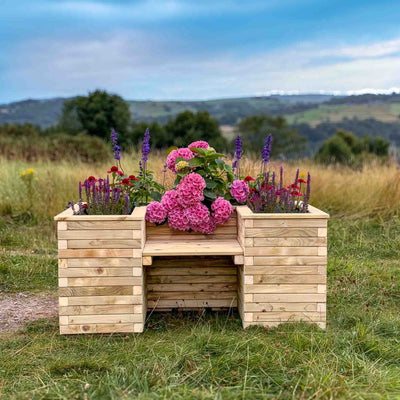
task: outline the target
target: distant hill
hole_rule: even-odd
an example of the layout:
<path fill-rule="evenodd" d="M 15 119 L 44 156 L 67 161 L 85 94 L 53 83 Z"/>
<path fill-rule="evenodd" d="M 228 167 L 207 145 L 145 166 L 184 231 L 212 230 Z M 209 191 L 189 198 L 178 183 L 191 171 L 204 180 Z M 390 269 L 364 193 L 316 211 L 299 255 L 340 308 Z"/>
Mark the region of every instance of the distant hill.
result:
<path fill-rule="evenodd" d="M 400 146 L 400 94 L 382 95 L 367 94 L 356 96 L 341 96 L 310 94 L 301 95 L 275 95 L 260 97 L 220 99 L 204 101 L 134 101 L 128 100 L 134 121 L 139 121 L 164 123 L 170 118 L 187 109 L 194 111 L 207 110 L 223 126 L 224 134 L 229 137 L 233 137 L 236 133 L 231 128 L 242 118 L 257 114 L 282 115 L 293 125 L 298 128 L 300 133 L 309 138 L 310 142 L 316 145 L 340 128 L 351 130 L 359 137 L 368 134 L 373 136 L 382 135 Z M 45 100 L 28 100 L 0 105 L 0 124 L 9 123 L 23 123 L 28 122 L 44 128 L 55 125 L 62 111 L 63 104 L 68 98 L 56 98 Z"/>

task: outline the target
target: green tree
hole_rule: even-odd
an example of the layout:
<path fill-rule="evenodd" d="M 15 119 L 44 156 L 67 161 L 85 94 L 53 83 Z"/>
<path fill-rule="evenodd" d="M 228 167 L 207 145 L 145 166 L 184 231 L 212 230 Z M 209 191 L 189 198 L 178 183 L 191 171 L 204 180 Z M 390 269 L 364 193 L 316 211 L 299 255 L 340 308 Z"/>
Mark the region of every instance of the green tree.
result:
<path fill-rule="evenodd" d="M 100 90 L 96 90 L 87 96 L 80 96 L 68 101 L 64 104 L 63 111 L 59 123 L 60 130 L 73 134 L 83 132 L 93 136 L 98 136 L 105 139 L 109 138 L 111 128 L 114 128 L 122 138 L 128 133 L 131 120 L 131 115 L 128 104 L 118 95 L 112 95 Z"/>
<path fill-rule="evenodd" d="M 143 139 L 144 133 L 148 127 L 151 135 L 151 147 L 160 149 L 169 147 L 166 133 L 163 125 L 161 125 L 157 122 L 150 123 L 142 122 L 132 122 L 131 127 L 129 134 L 125 136 L 121 142 L 122 145 L 131 145 L 136 147 L 140 147 Z"/>
<path fill-rule="evenodd" d="M 237 126 L 243 141 L 245 149 L 260 153 L 265 140 L 268 134 L 272 134 L 273 138 L 272 152 L 272 156 L 276 156 L 283 155 L 290 158 L 298 156 L 304 149 L 307 139 L 299 135 L 296 129 L 291 128 L 283 117 L 271 117 L 264 115 L 257 115 L 245 118 L 240 121 Z"/>
<path fill-rule="evenodd" d="M 326 164 L 335 163 L 350 164 L 353 162 L 353 158 L 354 154 L 349 144 L 345 140 L 344 138 L 336 134 L 329 139 L 325 141 L 319 150 L 316 156 L 316 161 Z"/>
<path fill-rule="evenodd" d="M 192 111 L 186 110 L 177 115 L 174 119 L 169 120 L 164 126 L 167 138 L 166 142 L 168 146 L 174 145 L 179 147 L 187 145 L 194 141 L 205 140 L 218 151 L 222 151 L 227 149 L 227 140 L 223 137 L 216 119 L 211 117 L 207 111 L 200 111 L 194 114 Z"/>

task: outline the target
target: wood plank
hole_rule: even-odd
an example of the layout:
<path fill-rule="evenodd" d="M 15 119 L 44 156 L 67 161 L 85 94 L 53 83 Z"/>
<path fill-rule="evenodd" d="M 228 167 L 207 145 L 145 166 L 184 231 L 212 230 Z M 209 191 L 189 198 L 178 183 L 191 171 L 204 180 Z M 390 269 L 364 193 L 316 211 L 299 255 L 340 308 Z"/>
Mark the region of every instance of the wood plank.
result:
<path fill-rule="evenodd" d="M 232 284 L 227 283 L 213 284 L 195 284 L 188 283 L 184 284 L 148 284 L 147 287 L 148 292 L 157 292 L 170 291 L 174 292 L 178 291 L 185 292 L 189 291 L 190 292 L 205 292 L 228 291 L 234 291 L 237 287 L 236 283 Z"/>
<path fill-rule="evenodd" d="M 67 285 L 69 287 L 75 287 L 80 286 L 84 287 L 99 286 L 112 286 L 135 285 L 143 285 L 143 277 L 130 277 L 100 277 L 88 278 L 89 277 L 82 278 L 68 278 Z"/>
<path fill-rule="evenodd" d="M 321 256 L 303 257 L 293 256 L 289 257 L 254 257 L 253 263 L 254 265 L 277 266 L 281 265 L 286 266 L 296 265 L 303 266 L 325 265 L 327 261 L 327 256 Z"/>
<path fill-rule="evenodd" d="M 266 312 L 279 311 L 277 312 L 287 311 L 291 312 L 296 311 L 317 312 L 317 303 L 304 302 L 300 303 L 294 302 L 270 302 L 268 303 L 246 303 L 245 308 L 246 312 Z"/>
<path fill-rule="evenodd" d="M 157 241 L 163 240 L 172 241 L 177 239 L 182 240 L 191 240 L 222 241 L 237 239 L 237 234 L 235 233 L 220 234 L 216 235 L 186 234 L 178 234 L 180 235 L 172 234 L 162 234 L 152 233 L 146 236 L 148 240 L 159 240 Z"/>
<path fill-rule="evenodd" d="M 147 277 L 147 284 L 169 284 L 171 283 L 176 284 L 187 283 L 191 284 L 206 283 L 237 283 L 237 275 L 225 275 L 221 276 L 217 275 L 205 275 L 201 276 L 197 275 L 179 276 L 173 275 L 160 276 L 156 276 L 152 275 Z"/>
<path fill-rule="evenodd" d="M 162 257 L 153 257 L 153 267 L 169 267 L 178 269 L 179 268 L 193 268 L 201 266 L 202 267 L 208 267 L 213 269 L 217 267 L 235 267 L 232 260 L 232 256 L 187 256 L 173 257 L 164 256 Z"/>
<path fill-rule="evenodd" d="M 130 304 L 133 305 L 137 305 L 142 304 L 143 300 L 143 296 L 133 296 L 125 295 L 118 296 L 94 296 L 72 297 L 68 298 L 68 306 L 101 305 L 110 305 L 114 304 L 119 305 L 126 305 Z"/>
<path fill-rule="evenodd" d="M 98 323 L 103 324 L 117 324 L 133 322 L 143 322 L 143 314 L 108 314 L 106 315 L 80 315 L 68 316 L 68 324 L 94 324 Z"/>
<path fill-rule="evenodd" d="M 232 299 L 237 297 L 237 293 L 236 289 L 231 291 L 226 291 L 214 292 L 216 291 L 208 292 L 182 292 L 184 291 L 169 292 L 163 291 L 165 292 L 156 291 L 152 292 L 148 291 L 147 294 L 147 300 L 167 299 L 174 300 L 204 300 L 227 299 Z"/>
<path fill-rule="evenodd" d="M 134 305 L 89 305 L 87 306 L 82 305 L 78 306 L 73 306 L 59 307 L 59 315 L 67 316 L 80 315 L 91 315 L 122 314 L 134 313 Z"/>
<path fill-rule="evenodd" d="M 306 294 L 311 294 L 318 293 L 318 285 L 306 284 L 297 284 L 299 285 L 291 284 L 262 284 L 260 285 L 245 285 L 244 292 L 247 293 L 259 294 L 266 293 L 278 293 L 299 294 L 303 293 Z"/>
<path fill-rule="evenodd" d="M 67 250 L 59 250 L 58 255 L 59 253 L 59 258 L 114 258 L 112 257 L 119 258 L 130 258 L 134 257 L 135 253 L 134 254 L 135 249 L 69 249 Z"/>
<path fill-rule="evenodd" d="M 58 289 L 59 295 L 60 297 L 81 296 L 103 296 L 126 295 L 133 295 L 133 286 L 107 286 L 105 287 L 63 287 Z"/>
<path fill-rule="evenodd" d="M 257 219 L 253 220 L 253 228 L 313 228 L 317 227 L 322 228 L 326 228 L 327 224 L 327 219 L 300 219 L 282 218 L 280 219 Z"/>
<path fill-rule="evenodd" d="M 272 256 L 276 255 L 301 256 L 315 256 L 319 255 L 319 247 L 249 247 L 245 249 L 245 256 Z"/>
<path fill-rule="evenodd" d="M 88 240 L 67 240 L 67 248 L 70 249 L 130 249 L 134 248 L 136 249 L 141 248 L 141 239 L 133 239 L 129 240 L 121 239 L 114 240 L 106 239 L 92 239 Z"/>
<path fill-rule="evenodd" d="M 179 267 L 180 268 L 172 267 L 156 267 L 153 265 L 152 267 L 147 269 L 147 277 L 154 276 L 195 276 L 197 275 L 202 276 L 231 275 L 236 275 L 236 268 L 234 267 Z"/>
<path fill-rule="evenodd" d="M 239 255 L 243 254 L 243 249 L 236 240 L 224 241 L 177 241 L 154 241 L 148 240 L 145 245 L 143 251 L 143 256 L 171 256 L 194 255 Z"/>
<path fill-rule="evenodd" d="M 322 322 L 326 320 L 326 313 L 318 312 L 267 312 L 263 313 L 253 313 L 253 321 L 278 321 L 282 322 L 289 321 L 296 321 L 313 322 L 322 321 Z"/>
<path fill-rule="evenodd" d="M 245 233 L 245 237 L 264 238 L 269 238 L 292 237 L 318 237 L 318 228 L 304 228 L 297 227 L 293 228 L 246 228 Z"/>
<path fill-rule="evenodd" d="M 67 261 L 67 268 L 76 268 L 99 267 L 103 268 L 107 267 L 111 268 L 116 267 L 116 268 L 123 267 L 141 267 L 141 258 L 134 258 L 129 258 L 69 258 Z"/>
<path fill-rule="evenodd" d="M 97 268 L 67 268 L 59 269 L 58 277 L 86 277 L 105 276 L 118 277 L 129 276 L 133 276 L 133 268 L 107 268 L 99 267 Z"/>
<path fill-rule="evenodd" d="M 275 303 L 284 302 L 282 303 L 289 302 L 301 303 L 304 302 L 326 302 L 326 294 L 295 294 L 275 293 L 273 294 L 253 294 L 253 301 L 257 303 L 258 302 L 277 302 Z"/>
<path fill-rule="evenodd" d="M 58 232 L 58 239 L 82 240 L 105 239 L 111 240 L 122 239 L 139 239 L 141 236 L 141 231 L 139 230 L 127 229 L 129 230 L 101 230 L 64 230 Z"/>
<path fill-rule="evenodd" d="M 253 280 L 254 284 L 269 283 L 285 283 L 304 284 L 302 283 L 309 284 L 326 284 L 326 276 L 320 274 L 316 275 L 271 275 L 265 274 L 263 275 L 254 275 Z"/>
<path fill-rule="evenodd" d="M 60 326 L 60 334 L 82 334 L 105 333 L 134 333 L 134 323 L 128 323 L 126 324 L 94 324 L 76 325 Z"/>
<path fill-rule="evenodd" d="M 330 215 L 326 213 L 311 205 L 307 208 L 309 209 L 309 213 L 284 213 L 286 214 L 278 213 L 253 213 L 253 211 L 246 206 L 240 206 L 236 207 L 237 215 L 238 213 L 238 218 L 247 219 L 254 219 L 252 220 L 261 219 L 282 219 L 283 217 L 289 219 L 313 219 L 317 218 L 322 219 L 328 219 Z"/>
<path fill-rule="evenodd" d="M 99 221 L 101 220 L 95 221 L 86 221 L 82 220 L 80 221 L 68 221 L 67 226 L 68 230 L 142 230 L 142 225 L 141 221 Z"/>
<path fill-rule="evenodd" d="M 155 300 L 149 300 L 147 304 L 149 310 L 156 308 L 156 309 L 165 308 L 171 309 L 172 308 L 206 308 L 210 307 L 229 308 L 237 307 L 237 299 L 233 298 L 231 299 L 205 300 L 174 300 L 160 299 L 159 301 Z"/>
<path fill-rule="evenodd" d="M 289 274 L 294 275 L 306 275 L 310 274 L 312 275 L 316 275 L 320 273 L 320 266 L 246 266 L 246 274 L 253 275 L 266 275 L 264 274 L 273 275 L 285 275 Z"/>
<path fill-rule="evenodd" d="M 327 243 L 327 237 L 304 237 L 306 238 L 300 237 L 276 237 L 278 238 L 269 237 L 267 238 L 248 238 L 253 240 L 253 246 L 258 247 L 281 247 L 279 246 L 286 247 L 292 247 L 325 246 Z"/>

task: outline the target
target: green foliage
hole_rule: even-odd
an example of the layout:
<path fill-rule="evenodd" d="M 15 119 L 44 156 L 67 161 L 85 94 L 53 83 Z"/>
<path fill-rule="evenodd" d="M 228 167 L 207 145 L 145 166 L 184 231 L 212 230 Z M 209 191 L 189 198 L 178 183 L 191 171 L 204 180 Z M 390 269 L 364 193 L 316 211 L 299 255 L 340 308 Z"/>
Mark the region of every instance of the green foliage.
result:
<path fill-rule="evenodd" d="M 379 157 L 387 157 L 389 149 L 389 142 L 381 137 L 379 136 L 372 138 L 368 136 L 358 139 L 353 133 L 342 130 L 338 130 L 331 138 L 325 141 L 319 150 L 316 156 L 316 161 L 326 164 L 334 163 L 338 163 L 350 165 L 358 165 L 364 161 L 367 157 L 371 155 Z"/>
<path fill-rule="evenodd" d="M 227 141 L 222 135 L 217 120 L 211 117 L 207 111 L 200 111 L 194 114 L 192 111 L 186 110 L 167 122 L 164 126 L 167 140 L 167 147 L 174 145 L 180 147 L 185 147 L 189 143 L 196 141 L 203 140 L 208 142 L 213 147 L 224 150 L 227 148 Z"/>
<path fill-rule="evenodd" d="M 121 145 L 126 147 L 128 145 L 140 148 L 142 143 L 143 135 L 148 127 L 151 134 L 151 140 L 152 148 L 159 149 L 164 149 L 170 146 L 164 127 L 164 126 L 156 122 L 151 123 L 141 122 L 132 122 L 130 130 L 128 134 L 120 138 Z"/>
<path fill-rule="evenodd" d="M 111 95 L 104 91 L 97 90 L 86 96 L 79 96 L 69 101 L 65 102 L 59 124 L 60 129 L 71 134 L 76 134 L 83 131 L 85 133 L 92 136 L 98 136 L 104 139 L 108 139 L 110 130 L 113 128 L 123 137 L 128 133 L 131 117 L 128 104 L 118 95 Z"/>
<path fill-rule="evenodd" d="M 253 152 L 261 153 L 266 136 L 269 134 L 273 134 L 274 142 L 272 148 L 272 156 L 275 157 L 284 155 L 283 156 L 291 158 L 299 156 L 299 153 L 303 151 L 305 145 L 306 139 L 298 134 L 297 130 L 291 128 L 283 117 L 271 117 L 264 115 L 256 115 L 252 117 L 245 118 L 239 122 L 237 126 L 243 141 L 243 148 Z"/>
<path fill-rule="evenodd" d="M 164 186 L 160 184 L 154 180 L 153 172 L 145 168 L 138 176 L 136 181 L 133 181 L 133 185 L 132 190 L 130 193 L 131 204 L 138 206 L 143 206 L 148 204 L 152 201 L 160 201 L 163 193 L 165 192 Z"/>
<path fill-rule="evenodd" d="M 218 197 L 225 197 L 228 201 L 231 197 L 227 186 L 232 183 L 234 178 L 231 166 L 226 163 L 223 159 L 225 157 L 222 153 L 217 153 L 214 149 L 190 148 L 196 152 L 196 156 L 189 160 L 179 157 L 175 161 L 176 165 L 182 162 L 186 164 L 186 167 L 179 169 L 177 173 L 177 177 L 175 181 L 176 186 L 184 176 L 191 172 L 195 172 L 203 177 L 206 183 L 206 188 L 204 191 L 205 204 L 209 206 Z"/>

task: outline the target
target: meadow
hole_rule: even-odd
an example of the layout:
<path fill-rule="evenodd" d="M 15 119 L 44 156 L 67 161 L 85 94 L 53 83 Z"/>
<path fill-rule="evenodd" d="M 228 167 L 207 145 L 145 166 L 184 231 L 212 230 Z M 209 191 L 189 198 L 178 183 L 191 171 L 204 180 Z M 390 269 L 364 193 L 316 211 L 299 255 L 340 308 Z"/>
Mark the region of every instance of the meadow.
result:
<path fill-rule="evenodd" d="M 330 213 L 328 237 L 328 327 L 326 331 L 300 323 L 282 325 L 276 329 L 253 328 L 243 331 L 237 314 L 233 309 L 228 312 L 179 313 L 150 316 L 144 333 L 140 335 L 93 335 L 81 337 L 62 337 L 58 335 L 58 322 L 56 318 L 44 319 L 29 323 L 17 332 L 0 334 L 0 398 L 125 399 L 338 399 L 400 399 L 400 289 L 400 170 L 394 165 L 369 164 L 358 170 L 335 166 L 324 167 L 305 161 L 284 164 L 287 181 L 292 180 L 298 164 L 300 171 L 310 171 L 312 178 L 312 204 Z M 56 296 L 57 284 L 56 238 L 53 217 L 78 195 L 78 182 L 90 175 L 103 176 L 112 164 L 112 159 L 96 164 L 62 161 L 57 163 L 45 161 L 30 163 L 0 159 L 0 291 L 2 295 L 24 292 Z M 25 168 L 34 168 L 38 181 L 33 183 L 32 210 L 28 212 L 29 202 L 26 187 L 18 174 Z M 159 182 L 163 180 L 164 154 L 152 154 L 150 166 Z M 132 152 L 123 157 L 123 167 L 127 173 L 136 173 L 138 156 Z M 242 163 L 242 174 L 255 175 L 259 169 L 258 161 L 251 159 Z M 167 186 L 172 185 L 172 176 L 166 175 Z M 278 169 L 281 163 L 273 162 L 270 169 Z"/>

